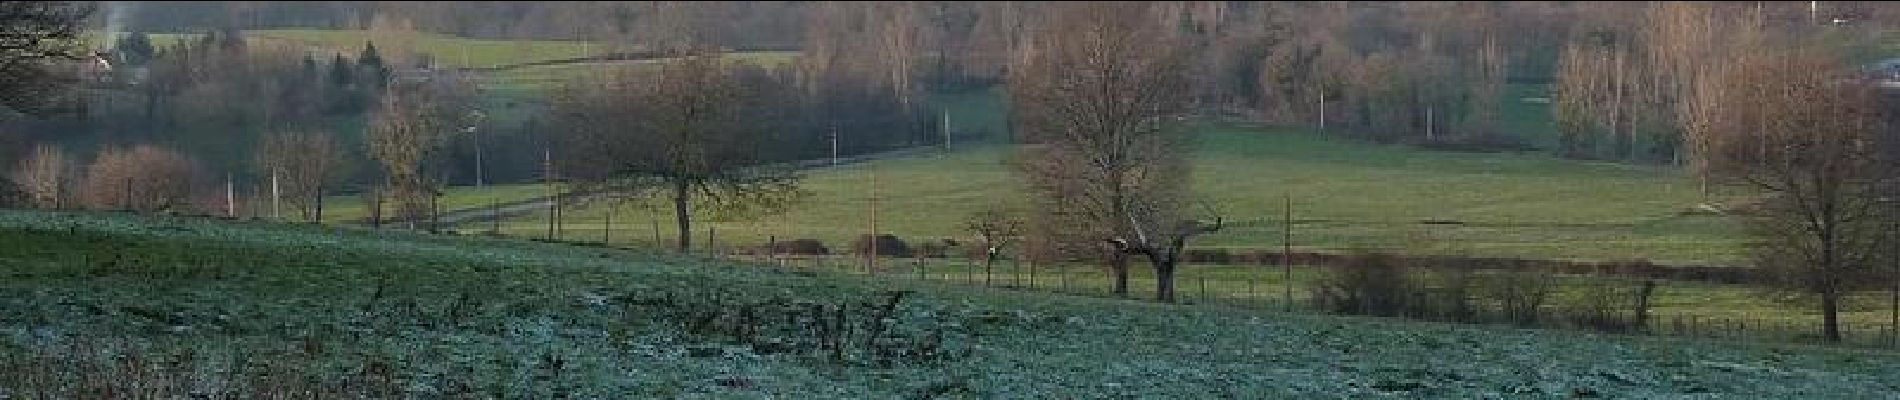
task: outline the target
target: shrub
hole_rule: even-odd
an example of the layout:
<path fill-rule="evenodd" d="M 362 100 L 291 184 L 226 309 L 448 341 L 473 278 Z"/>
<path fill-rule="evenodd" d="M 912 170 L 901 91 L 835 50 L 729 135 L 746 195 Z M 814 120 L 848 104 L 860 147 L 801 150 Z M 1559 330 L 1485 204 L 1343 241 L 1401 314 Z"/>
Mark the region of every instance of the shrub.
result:
<path fill-rule="evenodd" d="M 854 244 L 853 248 L 856 254 L 872 255 L 873 243 L 875 243 L 876 256 L 885 257 L 903 258 L 912 257 L 912 251 L 909 245 L 896 236 L 888 234 L 878 234 L 873 241 L 872 235 L 861 235 Z"/>
<path fill-rule="evenodd" d="M 0 207 L 13 207 L 27 205 L 29 202 L 26 195 L 12 182 L 4 177 L 0 177 Z"/>
<path fill-rule="evenodd" d="M 1540 319 L 1538 314 L 1548 300 L 1554 288 L 1553 275 L 1546 269 L 1533 267 L 1514 271 L 1504 271 L 1488 274 L 1480 280 L 1478 290 L 1480 297 L 1494 304 L 1504 320 L 1517 324 L 1526 326 L 1535 325 Z"/>
<path fill-rule="evenodd" d="M 782 255 L 825 255 L 830 254 L 829 250 L 821 241 L 814 239 L 794 239 L 796 240 L 783 241 L 775 243 L 773 250 L 776 253 Z"/>
<path fill-rule="evenodd" d="M 1185 260 L 1190 263 L 1211 264 L 1230 264 L 1233 258 L 1231 254 L 1227 249 L 1189 249 L 1184 252 Z"/>
<path fill-rule="evenodd" d="M 1430 269 L 1430 283 L 1423 292 L 1425 297 L 1422 303 L 1426 317 L 1442 320 L 1461 322 L 1474 321 L 1479 313 L 1473 301 L 1473 289 L 1477 284 L 1476 274 L 1472 268 L 1447 265 L 1440 265 Z"/>
<path fill-rule="evenodd" d="M 1654 280 L 1643 279 L 1636 281 L 1620 279 L 1597 278 L 1588 280 L 1566 303 L 1567 315 L 1571 323 L 1584 327 L 1610 332 L 1640 331 L 1646 328 L 1649 309 L 1655 286 Z"/>
<path fill-rule="evenodd" d="M 176 151 L 148 145 L 106 149 L 87 167 L 80 194 L 86 206 L 96 209 L 121 209 L 145 212 L 186 210 L 191 208 L 192 184 L 199 173 L 195 161 Z"/>
<path fill-rule="evenodd" d="M 1342 263 L 1326 270 L 1326 275 L 1316 289 L 1315 298 L 1321 308 L 1338 313 L 1387 316 L 1395 316 L 1408 311 L 1408 302 L 1412 297 L 1412 284 L 1403 265 L 1395 257 L 1386 254 L 1364 253 L 1350 256 Z"/>

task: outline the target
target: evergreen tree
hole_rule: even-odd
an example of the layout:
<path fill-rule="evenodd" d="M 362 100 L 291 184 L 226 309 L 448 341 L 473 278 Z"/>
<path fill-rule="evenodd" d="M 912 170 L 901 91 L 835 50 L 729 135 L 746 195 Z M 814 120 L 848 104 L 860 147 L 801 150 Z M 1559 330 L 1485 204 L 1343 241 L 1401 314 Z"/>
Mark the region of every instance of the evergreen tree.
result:
<path fill-rule="evenodd" d="M 338 52 L 331 63 L 330 82 L 334 85 L 340 87 L 347 87 L 351 85 L 353 81 L 353 73 L 350 60 Z"/>
<path fill-rule="evenodd" d="M 142 32 L 133 32 L 117 43 L 114 50 L 121 63 L 137 66 L 147 64 L 153 57 L 156 51 L 148 36 Z"/>
<path fill-rule="evenodd" d="M 366 42 L 366 46 L 358 60 L 358 66 L 363 69 L 366 73 L 365 79 L 369 80 L 369 85 L 379 88 L 385 84 L 389 75 L 389 71 L 373 42 Z"/>

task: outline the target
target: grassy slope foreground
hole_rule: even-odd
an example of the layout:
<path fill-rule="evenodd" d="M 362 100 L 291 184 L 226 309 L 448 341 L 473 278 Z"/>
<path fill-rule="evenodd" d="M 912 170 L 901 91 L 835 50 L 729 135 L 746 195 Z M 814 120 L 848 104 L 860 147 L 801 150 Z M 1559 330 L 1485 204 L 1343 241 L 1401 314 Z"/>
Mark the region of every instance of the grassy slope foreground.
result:
<path fill-rule="evenodd" d="M 1900 355 L 1823 348 L 1605 336 L 1163 305 L 792 273 L 654 255 L 514 241 L 111 215 L 0 211 L 0 386 L 0 397 L 76 397 L 203 392 L 219 397 L 581 397 L 906 397 L 919 396 L 1035 398 L 1112 397 L 1446 397 L 1599 395 L 1613 397 L 1877 398 L 1900 392 Z M 881 292 L 894 289 L 915 291 L 891 309 Z"/>

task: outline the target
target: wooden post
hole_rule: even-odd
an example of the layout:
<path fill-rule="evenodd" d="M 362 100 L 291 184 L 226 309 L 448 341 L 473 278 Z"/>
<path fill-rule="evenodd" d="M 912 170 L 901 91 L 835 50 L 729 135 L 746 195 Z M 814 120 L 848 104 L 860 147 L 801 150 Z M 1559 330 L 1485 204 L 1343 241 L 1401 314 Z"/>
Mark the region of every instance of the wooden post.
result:
<path fill-rule="evenodd" d="M 271 179 L 271 203 L 272 209 L 271 214 L 271 218 L 277 220 L 281 220 L 281 213 L 280 202 L 281 192 L 279 182 L 279 172 L 273 168 Z"/>
<path fill-rule="evenodd" d="M 716 257 L 717 255 L 714 249 L 716 248 L 715 241 L 716 227 L 708 226 L 707 230 L 705 248 L 708 255 Z"/>
<path fill-rule="evenodd" d="M 1292 220 L 1291 219 L 1291 207 L 1290 194 L 1286 194 L 1284 198 L 1283 233 L 1283 251 L 1281 259 L 1283 267 L 1283 284 L 1284 288 L 1283 303 L 1283 308 L 1289 312 L 1293 307 L 1291 261 L 1291 249 L 1290 245 Z"/>
<path fill-rule="evenodd" d="M 551 156 L 551 149 L 544 149 L 544 185 L 552 202 L 549 211 L 546 238 L 550 241 L 554 240 L 556 236 L 556 222 L 558 218 L 559 200 L 559 196 L 553 184 L 553 166 Z"/>
<path fill-rule="evenodd" d="M 608 207 L 604 222 L 602 244 L 606 247 L 611 247 L 611 236 L 613 224 L 613 217 L 617 210 L 617 206 L 610 201 L 607 204 Z"/>
<path fill-rule="evenodd" d="M 320 184 L 316 186 L 315 191 L 316 191 L 314 201 L 315 206 L 314 215 L 314 222 L 321 224 L 323 221 L 324 197 L 324 186 Z"/>
<path fill-rule="evenodd" d="M 647 209 L 651 226 L 653 237 L 654 246 L 657 248 L 665 248 L 656 213 L 655 212 L 655 207 L 648 207 Z"/>
<path fill-rule="evenodd" d="M 869 211 L 870 215 L 870 255 L 867 260 L 865 273 L 870 275 L 875 273 L 876 264 L 880 249 L 877 214 L 878 208 L 878 199 L 879 193 L 877 171 L 874 167 L 870 167 L 870 172 L 871 188 L 870 207 Z"/>
<path fill-rule="evenodd" d="M 1066 293 L 1069 289 L 1069 270 L 1068 265 L 1064 264 L 1059 267 L 1060 283 L 1060 290 Z"/>
<path fill-rule="evenodd" d="M 1199 279 L 1199 283 L 1201 294 L 1201 299 L 1203 303 L 1208 303 L 1210 298 L 1208 290 L 1207 283 L 1205 276 L 1201 276 Z"/>
<path fill-rule="evenodd" d="M 767 249 L 768 255 L 767 263 L 775 266 L 780 266 L 778 263 L 776 243 L 776 235 L 772 235 L 768 237 L 768 247 Z"/>
<path fill-rule="evenodd" d="M 226 205 L 227 217 L 235 218 L 237 216 L 236 212 L 235 193 L 231 175 L 227 172 L 226 195 Z"/>
<path fill-rule="evenodd" d="M 1036 286 L 1037 262 L 1032 258 L 1029 262 L 1029 269 L 1028 288 L 1033 290 Z"/>

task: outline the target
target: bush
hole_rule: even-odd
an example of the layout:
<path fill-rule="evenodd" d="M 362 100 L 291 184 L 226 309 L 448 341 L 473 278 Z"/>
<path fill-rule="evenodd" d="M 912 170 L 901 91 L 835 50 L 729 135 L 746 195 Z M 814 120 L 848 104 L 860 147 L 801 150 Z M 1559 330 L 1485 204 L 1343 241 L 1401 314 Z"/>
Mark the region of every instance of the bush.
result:
<path fill-rule="evenodd" d="M 1489 274 L 1477 282 L 1480 297 L 1494 304 L 1500 315 L 1506 321 L 1525 326 L 1535 325 L 1540 319 L 1540 311 L 1548 300 L 1554 288 L 1553 276 L 1546 269 L 1534 267 L 1516 271 L 1505 271 Z"/>
<path fill-rule="evenodd" d="M 1411 310 L 1408 304 L 1413 297 L 1412 286 L 1406 269 L 1398 259 L 1388 254 L 1365 253 L 1350 256 L 1339 265 L 1326 270 L 1326 275 L 1316 289 L 1315 298 L 1321 308 L 1335 313 L 1387 316 L 1396 316 Z"/>
<path fill-rule="evenodd" d="M 926 258 L 948 258 L 954 248 L 960 247 L 960 243 L 953 239 L 943 239 L 941 240 L 932 240 L 924 241 L 919 247 L 916 256 Z"/>
<path fill-rule="evenodd" d="M 199 173 L 195 161 L 176 151 L 148 145 L 103 150 L 87 168 L 80 192 L 81 198 L 88 207 L 95 209 L 119 209 L 146 212 L 187 210 L 192 208 L 192 184 Z"/>
<path fill-rule="evenodd" d="M 22 206 L 27 204 L 26 195 L 11 181 L 4 177 L 0 177 L 0 208 L 17 207 Z"/>
<path fill-rule="evenodd" d="M 821 241 L 814 239 L 797 239 L 786 241 L 778 242 L 774 244 L 773 252 L 780 255 L 826 255 L 831 254 L 829 250 Z"/>
<path fill-rule="evenodd" d="M 1608 332 L 1620 332 L 1639 331 L 1646 328 L 1650 305 L 1654 293 L 1655 281 L 1646 279 L 1636 281 L 1617 279 L 1598 278 L 1591 279 L 1566 302 L 1567 316 L 1572 324 Z"/>
<path fill-rule="evenodd" d="M 913 256 L 910 246 L 898 237 L 888 234 L 881 234 L 875 236 L 875 254 L 880 257 L 908 258 Z M 854 244 L 853 248 L 856 253 L 866 255 L 872 254 L 873 239 L 871 235 L 861 235 Z"/>
<path fill-rule="evenodd" d="M 1468 322 L 1476 320 L 1478 315 L 1478 309 L 1473 302 L 1474 288 L 1477 284 L 1477 277 L 1473 269 L 1455 266 L 1441 265 L 1431 269 L 1429 286 L 1423 292 L 1425 297 L 1422 306 L 1426 317 L 1445 321 Z"/>
<path fill-rule="evenodd" d="M 1184 252 L 1185 259 L 1188 263 L 1207 264 L 1230 264 L 1233 258 L 1231 253 L 1225 249 L 1189 249 Z"/>

